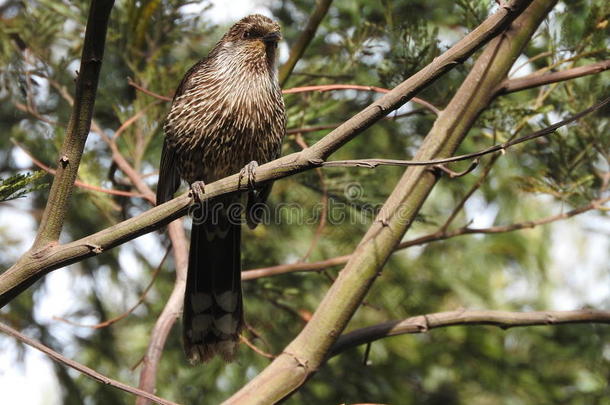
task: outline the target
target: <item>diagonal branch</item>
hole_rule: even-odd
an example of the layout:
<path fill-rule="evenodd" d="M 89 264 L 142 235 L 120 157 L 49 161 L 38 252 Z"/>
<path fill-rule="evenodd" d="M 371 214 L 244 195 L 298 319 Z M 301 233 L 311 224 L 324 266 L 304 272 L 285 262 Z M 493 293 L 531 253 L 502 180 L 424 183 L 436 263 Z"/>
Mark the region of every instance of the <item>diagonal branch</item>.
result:
<path fill-rule="evenodd" d="M 329 84 L 327 85 L 315 85 L 291 88 L 282 91 L 283 94 L 295 94 L 305 92 L 310 92 L 314 91 L 323 92 L 335 90 L 358 90 L 371 91 L 384 94 L 391 91 L 388 89 L 375 86 L 371 86 L 348 84 Z M 418 97 L 413 97 L 412 101 L 421 105 L 433 113 L 437 115 L 440 113 L 440 109 L 435 106 L 431 103 Z"/>
<path fill-rule="evenodd" d="M 547 84 L 559 82 L 594 74 L 600 73 L 606 70 L 610 69 L 610 60 L 607 60 L 562 71 L 544 74 L 534 74 L 514 79 L 508 79 L 503 81 L 494 91 L 498 94 L 502 94 L 520 91 Z"/>
<path fill-rule="evenodd" d="M 18 331 L 1 322 L 0 323 L 0 331 L 1 331 L 44 353 L 57 362 L 65 365 L 76 370 L 85 375 L 103 384 L 109 385 L 124 391 L 150 400 L 163 405 L 178 405 L 175 403 L 164 399 L 144 391 L 112 379 L 101 374 L 92 369 L 66 357 L 56 352 L 44 345 L 24 335 Z"/>
<path fill-rule="evenodd" d="M 317 308 L 313 316 L 300 333 L 265 370 L 224 403 L 229 404 L 254 404 L 275 403 L 285 398 L 300 387 L 322 364 L 329 350 L 359 306 L 390 255 L 414 219 L 438 179 L 429 171 L 422 167 L 409 167 L 363 238 Z M 479 114 L 491 102 L 492 90 L 502 80 L 539 24 L 556 2 L 549 0 L 537 0 L 525 11 L 530 2 L 520 1 L 503 2 L 499 11 L 492 15 L 462 41 L 468 41 L 469 36 L 496 34 L 497 30 L 488 26 L 493 20 L 500 19 L 509 24 L 514 20 L 513 25 L 491 41 L 478 59 L 470 73 L 448 106 L 442 111 L 415 157 L 416 160 L 428 160 L 452 155 Z M 331 135 L 340 132 L 345 123 L 319 142 L 329 139 L 329 147 L 342 143 L 343 139 L 334 141 Z M 368 128 L 366 115 L 373 112 L 367 109 L 356 116 L 363 116 L 363 126 Z M 426 72 L 425 68 L 404 83 L 417 79 Z M 392 91 L 381 98 L 382 102 L 375 103 L 375 108 L 383 108 L 383 101 Z"/>
<path fill-rule="evenodd" d="M 356 167 L 375 168 L 379 166 L 432 166 L 461 161 L 475 159 L 482 156 L 496 152 L 500 152 L 504 153 L 510 147 L 544 136 L 551 134 L 561 127 L 576 121 L 585 116 L 604 107 L 610 103 L 610 96 L 588 108 L 574 115 L 542 129 L 527 135 L 471 153 L 441 159 L 423 160 L 407 160 L 385 159 L 361 159 L 320 162 L 320 166 L 325 167 Z"/>
<path fill-rule="evenodd" d="M 451 326 L 464 325 L 491 325 L 506 329 L 514 327 L 584 323 L 595 323 L 610 324 L 610 311 L 587 310 L 561 311 L 517 312 L 486 310 L 462 310 L 436 313 L 412 317 L 402 320 L 391 321 L 353 331 L 341 336 L 332 347 L 327 358 L 330 358 L 344 351 L 357 346 L 387 337 L 405 334 L 425 333 L 432 329 Z"/>
<path fill-rule="evenodd" d="M 484 44 L 491 39 L 516 17 L 531 0 L 512 0 L 486 19 L 482 24 L 423 69 L 374 102 L 363 110 L 342 124 L 308 149 L 282 157 L 259 167 L 256 178 L 258 184 L 281 178 L 313 168 L 349 141 L 391 112 L 409 101 L 413 96 L 442 75 L 466 59 Z M 135 217 L 82 239 L 63 245 L 50 245 L 32 255 L 26 255 L 20 261 L 0 275 L 0 308 L 39 278 L 51 271 L 92 256 L 156 229 L 171 221 L 184 215 L 192 201 L 191 195 L 187 193 Z M 246 191 L 249 186 L 239 182 L 239 175 L 235 174 L 207 185 L 203 200 L 236 191 Z"/>
<path fill-rule="evenodd" d="M 304 53 L 315 34 L 322 20 L 327 13 L 332 0 L 316 0 L 316 7 L 310 16 L 306 26 L 297 40 L 291 48 L 288 60 L 282 65 L 278 72 L 280 85 L 282 88 L 298 61 Z"/>

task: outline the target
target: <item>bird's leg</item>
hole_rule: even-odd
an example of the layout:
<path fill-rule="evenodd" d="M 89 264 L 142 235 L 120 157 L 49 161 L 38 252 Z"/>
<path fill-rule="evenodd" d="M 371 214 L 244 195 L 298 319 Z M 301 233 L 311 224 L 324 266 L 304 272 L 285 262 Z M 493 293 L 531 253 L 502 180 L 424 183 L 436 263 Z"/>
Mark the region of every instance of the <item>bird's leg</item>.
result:
<path fill-rule="evenodd" d="M 258 167 L 258 163 L 256 161 L 252 161 L 242 168 L 239 174 L 238 184 L 241 185 L 242 178 L 246 177 L 248 187 L 249 187 L 250 191 L 254 191 L 256 176 L 256 168 Z"/>
<path fill-rule="evenodd" d="M 191 187 L 191 192 L 195 201 L 195 202 L 199 203 L 203 199 L 205 184 L 203 181 L 196 181 L 191 184 L 190 189 Z"/>

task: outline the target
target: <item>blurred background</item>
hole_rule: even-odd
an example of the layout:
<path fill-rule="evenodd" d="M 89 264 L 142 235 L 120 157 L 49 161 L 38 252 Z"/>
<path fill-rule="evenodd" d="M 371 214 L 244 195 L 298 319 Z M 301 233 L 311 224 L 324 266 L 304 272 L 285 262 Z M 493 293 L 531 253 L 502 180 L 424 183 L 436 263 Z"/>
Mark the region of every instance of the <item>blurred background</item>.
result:
<path fill-rule="evenodd" d="M 504 329 L 487 326 L 460 326 L 389 338 L 373 343 L 367 357 L 364 347 L 351 349 L 334 358 L 285 403 L 290 404 L 369 402 L 399 404 L 610 404 L 610 326 L 582 324 Z M 391 258 L 347 329 L 418 315 L 460 309 L 537 310 L 610 309 L 610 221 L 605 208 L 521 231 L 459 236 L 398 251 Z M 79 171 L 79 180 L 93 187 L 134 192 L 112 161 L 111 152 L 96 130 L 112 137 L 121 127 L 118 149 L 154 189 L 162 142 L 162 122 L 170 104 L 130 86 L 130 80 L 151 92 L 170 97 L 186 70 L 207 53 L 231 24 L 246 15 L 258 11 L 279 21 L 284 30 L 279 59 L 283 63 L 313 9 L 313 1 L 219 1 L 141 0 L 116 2 L 111 18 L 92 129 Z M 81 0 L 0 0 L 0 179 L 19 185 L 0 202 L 0 269 L 9 268 L 32 243 L 52 179 L 40 166 L 54 166 L 68 120 L 76 70 L 79 66 L 89 2 Z M 174 286 L 174 265 L 166 235 L 155 231 L 105 253 L 51 273 L 0 311 L 2 320 L 57 351 L 104 374 L 135 386 L 152 327 Z M 555 216 L 608 196 L 610 173 L 610 112 L 607 108 L 545 138 L 518 146 L 496 160 L 487 156 L 470 176 L 439 181 L 405 240 L 448 229 L 497 227 Z M 495 1 L 438 1 L 334 0 L 317 33 L 283 88 L 346 83 L 391 88 L 429 63 L 478 24 L 496 7 Z M 338 168 L 311 171 L 276 182 L 270 201 L 271 220 L 253 231 L 245 230 L 242 257 L 244 269 L 328 259 L 352 252 L 404 170 L 393 166 L 374 169 Z M 588 107 L 610 93 L 610 73 L 606 72 L 498 97 L 476 122 L 458 153 L 468 153 L 541 128 Z M 559 1 L 511 70 L 511 79 L 536 72 L 557 71 L 608 59 L 610 5 L 604 0 Z M 132 396 L 86 378 L 5 335 L 0 336 L 0 402 L 8 404 L 119 404 L 133 402 Z M 302 329 L 342 266 L 334 266 L 319 272 L 294 273 L 243 282 L 249 339 L 263 351 L 277 354 Z M 183 356 L 179 321 L 170 335 L 160 366 L 156 395 L 182 403 L 218 404 L 260 372 L 271 361 L 242 344 L 236 363 L 227 364 L 217 359 L 202 367 L 190 367 Z M 292 153 L 317 140 L 380 96 L 371 91 L 346 90 L 285 94 L 289 131 L 282 154 Z M 410 102 L 342 148 L 333 158 L 411 158 L 435 120 L 433 112 Z M 137 196 L 118 196 L 78 186 L 61 241 L 78 239 L 150 209 L 147 201 Z M 442 110 L 470 70 L 472 58 L 417 95 Z M 129 315 L 106 327 L 89 327 L 128 312 L 141 298 L 143 302 Z"/>

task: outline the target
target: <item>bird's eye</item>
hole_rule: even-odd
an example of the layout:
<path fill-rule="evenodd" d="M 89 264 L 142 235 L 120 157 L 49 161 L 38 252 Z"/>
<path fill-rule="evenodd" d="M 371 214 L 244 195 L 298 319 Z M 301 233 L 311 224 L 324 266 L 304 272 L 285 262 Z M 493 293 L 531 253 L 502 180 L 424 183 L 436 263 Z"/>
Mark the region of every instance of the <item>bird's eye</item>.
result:
<path fill-rule="evenodd" d="M 248 39 L 252 37 L 252 33 L 250 31 L 246 31 L 242 34 L 242 38 L 244 39 Z"/>

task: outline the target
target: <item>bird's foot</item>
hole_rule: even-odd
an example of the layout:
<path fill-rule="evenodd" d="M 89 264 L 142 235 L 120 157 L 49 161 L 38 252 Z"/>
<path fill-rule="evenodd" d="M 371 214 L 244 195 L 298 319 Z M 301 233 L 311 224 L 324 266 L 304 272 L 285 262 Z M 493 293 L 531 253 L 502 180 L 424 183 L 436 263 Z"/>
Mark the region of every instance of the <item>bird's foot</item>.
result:
<path fill-rule="evenodd" d="M 204 193 L 205 195 L 204 187 L 205 189 L 205 183 L 202 181 L 197 181 L 191 184 L 191 192 L 195 202 L 200 203 L 203 198 Z"/>
<path fill-rule="evenodd" d="M 256 179 L 256 170 L 259 164 L 255 161 L 252 161 L 242 168 L 239 174 L 239 178 L 238 182 L 240 186 L 242 181 L 245 176 L 247 183 L 249 190 L 254 190 Z"/>

